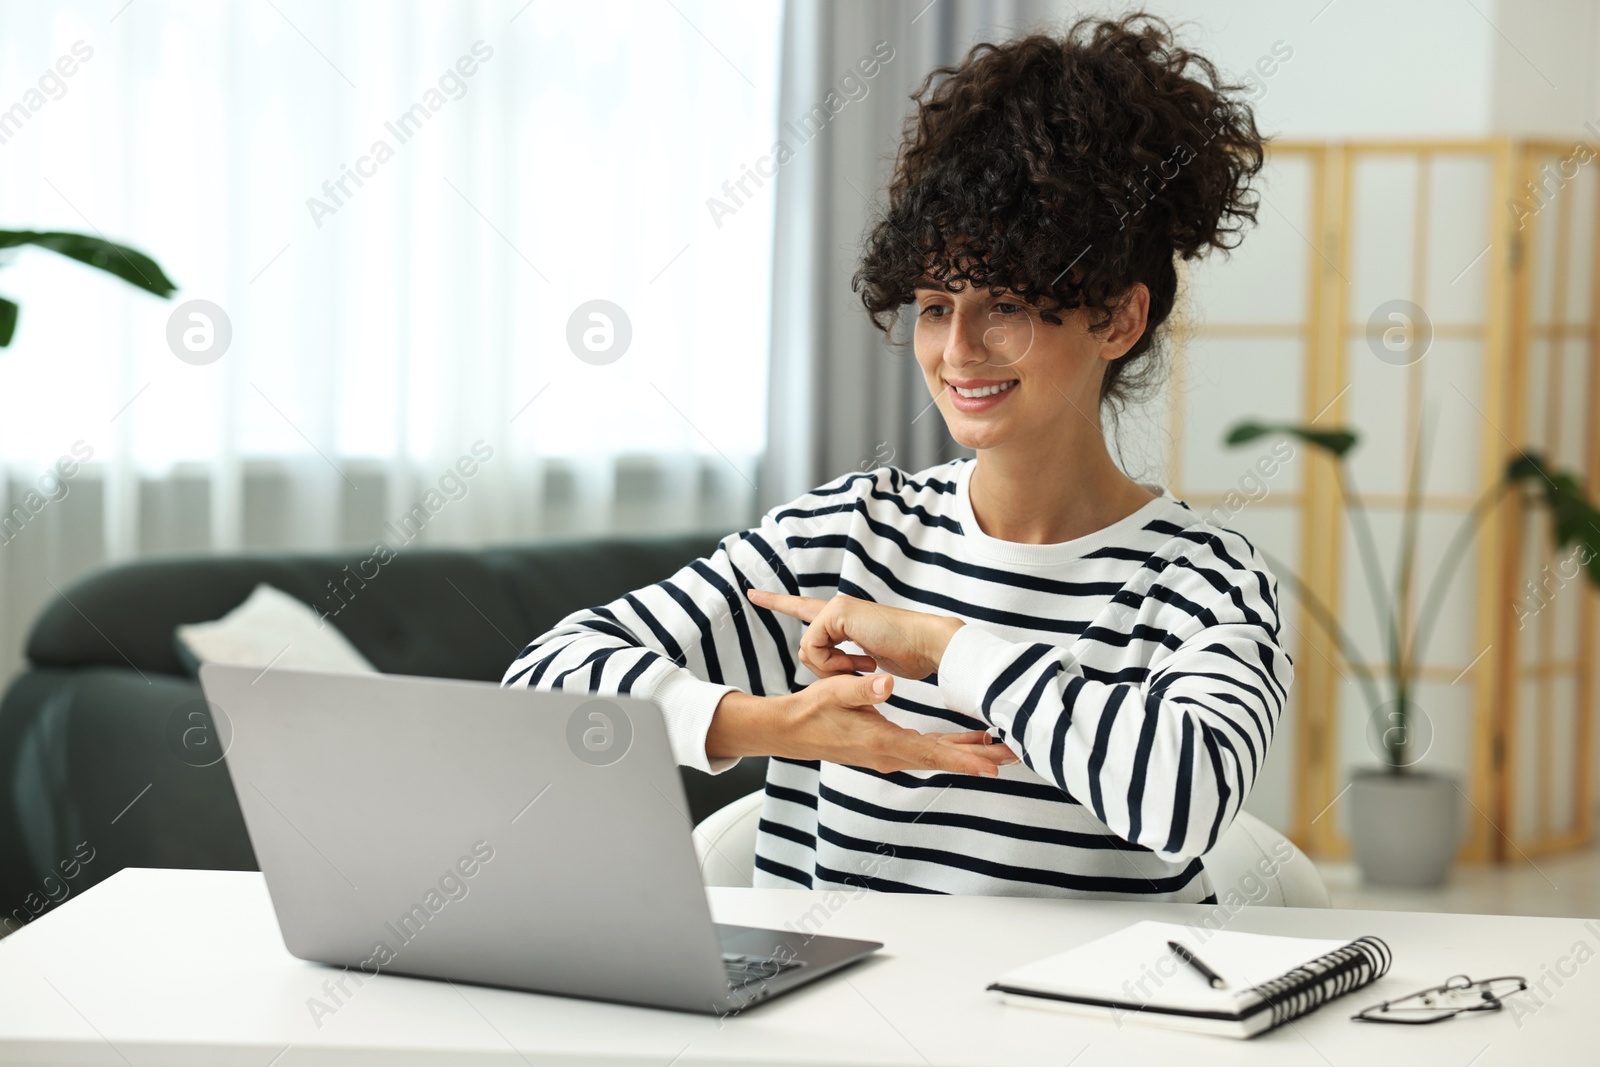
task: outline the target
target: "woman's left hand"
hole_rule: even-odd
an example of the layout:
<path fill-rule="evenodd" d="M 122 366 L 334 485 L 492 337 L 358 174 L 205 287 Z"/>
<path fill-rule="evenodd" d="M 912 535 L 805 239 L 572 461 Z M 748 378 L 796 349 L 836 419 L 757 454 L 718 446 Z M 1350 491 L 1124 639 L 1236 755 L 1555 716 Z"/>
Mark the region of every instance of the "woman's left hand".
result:
<path fill-rule="evenodd" d="M 751 588 L 746 597 L 756 606 L 787 614 L 808 624 L 799 646 L 800 662 L 820 678 L 849 673 L 879 670 L 905 679 L 921 679 L 936 672 L 950 638 L 964 623 L 957 618 L 895 608 L 844 595 L 825 600 L 763 591 Z M 843 642 L 854 642 L 866 655 L 853 655 L 837 648 Z"/>

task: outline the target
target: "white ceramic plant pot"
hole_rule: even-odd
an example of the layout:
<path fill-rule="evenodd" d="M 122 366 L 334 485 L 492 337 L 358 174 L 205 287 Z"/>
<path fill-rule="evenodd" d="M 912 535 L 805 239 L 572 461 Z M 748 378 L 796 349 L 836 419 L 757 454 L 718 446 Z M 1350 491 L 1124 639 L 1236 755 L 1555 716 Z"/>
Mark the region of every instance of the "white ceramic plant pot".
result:
<path fill-rule="evenodd" d="M 1396 774 L 1381 770 L 1355 772 L 1350 787 L 1351 836 L 1356 858 L 1364 880 L 1377 886 L 1430 887 L 1441 885 L 1448 873 L 1461 837 L 1461 795 L 1454 778 L 1414 771 Z"/>

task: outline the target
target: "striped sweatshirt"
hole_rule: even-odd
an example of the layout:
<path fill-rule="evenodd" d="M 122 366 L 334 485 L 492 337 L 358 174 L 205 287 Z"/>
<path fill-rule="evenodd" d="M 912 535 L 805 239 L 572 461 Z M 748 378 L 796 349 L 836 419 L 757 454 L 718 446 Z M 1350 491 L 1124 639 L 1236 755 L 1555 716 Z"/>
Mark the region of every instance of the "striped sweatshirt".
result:
<path fill-rule="evenodd" d="M 736 761 L 707 759 L 704 739 L 717 702 L 733 687 L 759 696 L 791 693 L 815 679 L 796 659 L 803 623 L 748 603 L 748 587 L 826 599 L 837 594 L 963 619 L 934 676 L 898 680 L 880 714 L 921 732 L 986 730 L 1022 757 L 992 778 L 931 771 L 881 772 L 817 761 L 770 759 L 756 843 L 756 886 L 1210 902 L 1214 897 L 1203 859 L 1239 811 L 1267 756 L 1293 670 L 1281 645 L 1276 582 L 1249 541 L 1209 523 L 1165 492 L 1129 517 L 1084 537 L 1054 545 L 1006 542 L 984 534 L 974 518 L 967 489 L 974 461 L 958 460 L 912 475 L 891 467 L 849 474 L 767 514 L 759 527 L 725 537 L 711 556 L 604 606 L 576 612 L 521 650 L 503 684 L 649 697 L 661 708 L 677 762 L 717 774 Z"/>

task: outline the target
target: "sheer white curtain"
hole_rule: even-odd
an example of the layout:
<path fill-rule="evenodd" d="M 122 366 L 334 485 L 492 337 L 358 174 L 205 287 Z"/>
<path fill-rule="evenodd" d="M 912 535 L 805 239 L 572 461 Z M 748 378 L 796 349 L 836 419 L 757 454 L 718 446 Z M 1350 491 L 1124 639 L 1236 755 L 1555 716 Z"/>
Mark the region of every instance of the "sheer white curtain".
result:
<path fill-rule="evenodd" d="M 772 219 L 771 183 L 750 176 L 775 139 L 779 4 L 729 1 L 436 3 L 139 1 L 8 6 L 0 65 L 0 228 L 95 232 L 152 254 L 180 288 L 167 302 L 44 251 L 23 250 L 0 269 L 0 294 L 22 305 L 16 341 L 0 353 L 0 507 L 28 513 L 0 541 L 0 598 L 6 606 L 0 674 L 13 667 L 27 617 L 55 585 L 100 562 L 153 553 L 368 544 L 425 504 L 425 542 L 463 543 L 621 529 L 730 528 L 750 517 L 755 463 L 764 446 Z M 213 363 L 180 359 L 169 344 L 169 319 L 189 300 L 208 300 L 225 314 L 232 342 Z M 75 448 L 93 455 L 62 491 L 29 497 L 43 471 Z M 477 446 L 471 477 L 447 476 Z M 205 329 L 185 312 L 178 329 Z"/>

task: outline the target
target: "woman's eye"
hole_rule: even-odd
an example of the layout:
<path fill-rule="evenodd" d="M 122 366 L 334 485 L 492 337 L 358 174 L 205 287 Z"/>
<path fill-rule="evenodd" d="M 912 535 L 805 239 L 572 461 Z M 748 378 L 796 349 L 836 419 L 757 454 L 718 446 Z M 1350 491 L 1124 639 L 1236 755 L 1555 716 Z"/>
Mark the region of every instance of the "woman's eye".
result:
<path fill-rule="evenodd" d="M 1001 302 L 993 305 L 992 310 L 996 313 L 1004 315 L 1010 315 L 1020 313 L 1025 310 L 1024 306 L 1020 304 L 1008 302 Z"/>
<path fill-rule="evenodd" d="M 942 318 L 949 309 L 943 305 L 930 305 L 923 308 L 921 314 L 923 316 L 933 318 Z"/>

